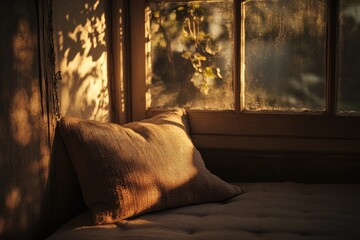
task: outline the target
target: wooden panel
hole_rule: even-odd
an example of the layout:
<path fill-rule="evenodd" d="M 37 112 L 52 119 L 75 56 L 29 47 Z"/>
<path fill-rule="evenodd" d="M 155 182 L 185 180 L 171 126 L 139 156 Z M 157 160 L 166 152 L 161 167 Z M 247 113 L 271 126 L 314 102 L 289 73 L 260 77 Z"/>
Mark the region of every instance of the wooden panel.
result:
<path fill-rule="evenodd" d="M 145 8 L 145 0 L 131 0 L 130 3 L 130 40 L 131 38 L 130 47 L 130 52 L 131 58 L 130 62 L 131 74 L 131 85 L 132 103 L 131 101 L 132 109 L 132 120 L 140 120 L 145 118 L 146 104 L 145 94 L 146 90 L 145 81 L 145 68 L 146 70 L 145 61 L 145 11 L 143 11 Z"/>
<path fill-rule="evenodd" d="M 129 31 L 128 27 L 129 13 L 128 3 L 123 0 L 118 0 L 114 1 L 110 1 L 109 5 L 110 9 L 112 22 L 110 23 L 112 27 L 111 33 L 112 37 L 111 51 L 109 53 L 111 57 L 109 62 L 111 66 L 109 76 L 112 81 L 108 84 L 111 84 L 111 90 L 112 108 L 111 112 L 112 116 L 112 122 L 114 122 L 122 124 L 128 122 L 130 118 L 130 107 L 129 72 L 129 52 L 128 45 Z"/>
<path fill-rule="evenodd" d="M 234 135 L 248 135 L 265 136 L 304 137 L 336 138 L 353 139 L 360 139 L 360 130 L 359 117 L 353 116 L 337 116 L 302 114 L 276 114 L 254 113 L 243 113 L 239 116 L 230 111 L 216 112 L 189 111 L 191 130 L 192 134 L 211 134 Z"/>
<path fill-rule="evenodd" d="M 234 149 L 246 151 L 285 151 L 308 152 L 346 153 L 360 154 L 360 140 L 354 140 L 319 138 L 301 138 L 279 137 L 236 136 L 216 135 L 195 135 L 191 135 L 195 146 L 199 148 L 216 149 Z"/>
<path fill-rule="evenodd" d="M 309 153 L 293 152 L 272 152 L 266 151 L 262 152 L 244 151 L 229 150 L 199 149 L 209 170 L 223 179 L 230 182 L 272 182 L 291 181 L 307 183 L 360 183 L 360 155 L 346 154 Z"/>
<path fill-rule="evenodd" d="M 312 114 L 306 113 L 302 114 L 266 113 L 242 113 L 238 115 L 233 111 L 210 111 L 188 110 L 191 132 L 194 135 L 219 135 L 242 136 L 257 136 L 280 137 L 318 138 L 352 139 L 356 140 L 360 140 L 360 116 L 331 116 L 323 114 Z M 147 117 L 150 117 L 166 110 L 147 110 Z"/>

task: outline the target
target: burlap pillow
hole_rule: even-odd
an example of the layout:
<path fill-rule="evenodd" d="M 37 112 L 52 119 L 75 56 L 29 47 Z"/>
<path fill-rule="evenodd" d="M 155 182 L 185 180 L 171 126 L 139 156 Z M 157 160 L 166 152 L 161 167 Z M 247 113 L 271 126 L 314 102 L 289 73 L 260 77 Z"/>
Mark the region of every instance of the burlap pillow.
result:
<path fill-rule="evenodd" d="M 92 211 L 94 216 L 94 220 L 96 224 L 110 223 L 123 219 L 158 210 L 199 203 L 225 200 L 241 193 L 242 189 L 224 182 L 207 170 L 200 154 L 193 144 L 188 134 L 187 119 L 183 109 L 173 112 L 164 113 L 143 121 L 130 123 L 122 126 L 111 123 L 101 123 L 94 121 L 89 121 L 66 117 L 61 120 L 60 129 L 79 179 L 85 202 Z"/>

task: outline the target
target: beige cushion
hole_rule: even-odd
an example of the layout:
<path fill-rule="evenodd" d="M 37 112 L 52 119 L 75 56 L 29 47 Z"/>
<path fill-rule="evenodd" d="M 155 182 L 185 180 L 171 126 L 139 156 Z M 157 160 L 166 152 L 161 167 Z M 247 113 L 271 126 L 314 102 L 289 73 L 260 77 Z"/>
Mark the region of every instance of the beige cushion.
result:
<path fill-rule="evenodd" d="M 187 117 L 183 109 L 178 111 L 163 113 L 144 121 L 130 123 L 122 126 L 111 123 L 104 123 L 67 117 L 62 118 L 60 125 L 60 130 L 69 152 L 79 179 L 85 201 L 93 213 L 95 224 L 109 223 L 149 212 L 186 205 L 225 200 L 240 194 L 243 190 L 236 186 L 228 184 L 209 172 L 206 168 L 200 154 L 193 144 L 188 133 Z"/>
<path fill-rule="evenodd" d="M 67 223 L 47 240 L 166 240 L 360 240 L 360 184 L 307 184 L 283 182 L 281 183 L 241 183 L 246 189 L 246 193 L 224 202 L 188 206 L 140 216 L 134 219 L 123 220 L 114 224 L 91 226 L 91 215 L 88 211 L 78 216 Z"/>

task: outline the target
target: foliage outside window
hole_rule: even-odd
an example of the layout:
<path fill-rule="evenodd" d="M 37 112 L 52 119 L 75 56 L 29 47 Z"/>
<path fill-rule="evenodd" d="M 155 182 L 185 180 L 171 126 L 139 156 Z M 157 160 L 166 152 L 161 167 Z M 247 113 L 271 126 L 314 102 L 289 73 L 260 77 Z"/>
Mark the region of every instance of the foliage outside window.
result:
<path fill-rule="evenodd" d="M 149 30 L 149 45 L 148 78 L 148 92 L 149 96 L 148 107 L 152 108 L 187 107 L 195 109 L 234 109 L 233 80 L 232 76 L 233 64 L 233 5 L 232 1 L 211 2 L 201 1 L 150 3 Z"/>
<path fill-rule="evenodd" d="M 359 79 L 360 73 L 360 7 L 360 1 L 356 0 L 340 0 L 339 33 L 339 94 L 338 111 L 342 114 L 355 114 L 360 112 L 360 83 Z"/>
<path fill-rule="evenodd" d="M 266 1 L 253 1 L 244 1 L 242 7 L 243 45 L 241 49 L 244 52 L 242 62 L 244 73 L 242 77 L 242 84 L 244 84 L 244 109 L 253 111 L 266 110 L 301 111 L 324 111 L 326 102 L 325 95 L 326 68 L 325 64 L 326 52 L 326 10 L 325 2 L 316 0 L 308 1 L 288 0 Z"/>
<path fill-rule="evenodd" d="M 359 62 L 360 1 L 356 0 L 337 1 L 315 0 L 253 0 L 241 1 L 240 9 L 234 9 L 237 4 L 229 0 L 225 1 L 150 2 L 148 10 L 147 31 L 147 108 L 170 108 L 179 106 L 194 109 L 219 109 L 223 110 L 234 109 L 237 104 L 242 111 L 328 112 L 330 101 L 338 113 L 358 113 L 360 109 L 358 70 Z M 329 76 L 329 63 L 328 59 L 329 39 L 328 31 L 338 29 L 337 42 L 338 52 L 332 55 L 337 66 L 336 76 Z M 335 2 L 339 18 L 335 19 L 336 15 L 329 15 L 329 2 Z M 234 54 L 234 43 L 238 44 L 240 53 Z M 336 94 L 330 94 L 331 85 L 336 86 Z M 335 20 L 333 25 L 328 24 L 329 17 Z M 240 76 L 238 85 L 234 76 Z M 242 20 L 236 26 L 238 17 Z M 238 54 L 242 58 L 236 61 Z M 237 11 L 241 16 L 234 16 Z M 233 66 L 236 62 L 241 66 Z M 238 104 L 236 98 L 242 101 Z"/>

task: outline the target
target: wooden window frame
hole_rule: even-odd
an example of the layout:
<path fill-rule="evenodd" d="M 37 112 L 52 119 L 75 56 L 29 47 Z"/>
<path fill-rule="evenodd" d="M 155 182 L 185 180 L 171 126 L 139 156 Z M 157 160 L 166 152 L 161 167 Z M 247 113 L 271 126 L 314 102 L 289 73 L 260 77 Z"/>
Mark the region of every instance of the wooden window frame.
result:
<path fill-rule="evenodd" d="M 327 0 L 327 16 L 336 16 L 327 18 L 327 29 L 326 68 L 327 94 L 326 103 L 327 111 L 320 113 L 309 112 L 297 113 L 265 111 L 259 112 L 247 112 L 241 111 L 240 100 L 240 71 L 234 69 L 234 81 L 236 101 L 235 110 L 214 111 L 206 110 L 188 110 L 192 137 L 196 146 L 200 148 L 230 149 L 262 151 L 291 151 L 314 152 L 360 153 L 360 116 L 341 116 L 336 114 L 337 90 L 338 84 L 337 65 L 335 60 L 337 56 L 337 12 L 339 4 L 337 0 Z M 130 70 L 125 81 L 129 83 L 129 98 L 127 102 L 128 110 L 128 121 L 137 121 L 157 114 L 160 110 L 146 110 L 146 85 L 145 80 L 146 76 L 145 35 L 145 12 L 146 0 L 132 0 L 127 2 L 128 13 L 127 18 L 129 22 L 128 29 L 129 38 L 127 42 L 129 47 L 128 54 L 128 63 L 124 67 Z M 234 66 L 240 66 L 241 53 L 239 48 L 241 39 L 240 34 L 236 34 L 234 48 Z M 235 26 L 241 26 L 241 0 L 234 0 L 234 6 Z"/>

